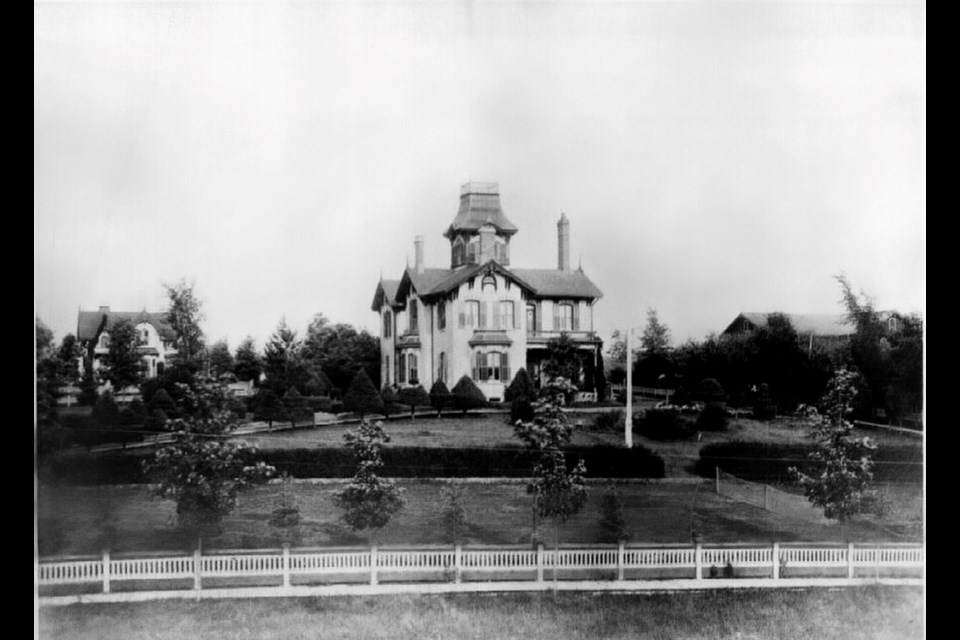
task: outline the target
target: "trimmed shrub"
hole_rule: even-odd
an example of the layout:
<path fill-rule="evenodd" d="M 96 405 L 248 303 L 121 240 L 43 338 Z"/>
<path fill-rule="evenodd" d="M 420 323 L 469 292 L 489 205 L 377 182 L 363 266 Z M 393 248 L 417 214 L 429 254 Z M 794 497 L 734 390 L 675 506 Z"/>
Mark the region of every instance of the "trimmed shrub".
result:
<path fill-rule="evenodd" d="M 516 400 L 525 399 L 530 403 L 537 401 L 538 393 L 532 380 L 524 368 L 521 367 L 516 373 L 510 385 L 505 389 L 504 400 L 511 403 Z"/>
<path fill-rule="evenodd" d="M 383 400 L 384 406 L 383 414 L 386 419 L 389 419 L 389 415 L 394 412 L 394 405 L 398 404 L 398 397 L 391 385 L 386 385 L 380 390 L 381 399 Z"/>
<path fill-rule="evenodd" d="M 454 387 L 451 392 L 454 402 L 454 407 L 466 414 L 467 410 L 487 407 L 488 403 L 484 395 L 472 380 L 468 376 L 463 375 Z"/>
<path fill-rule="evenodd" d="M 451 406 L 453 400 L 452 395 L 445 384 L 442 380 L 437 380 L 432 386 L 429 393 L 430 397 L 431 405 L 437 412 L 438 419 L 442 414 L 443 409 Z"/>
<path fill-rule="evenodd" d="M 691 434 L 686 421 L 675 411 L 652 409 L 648 409 L 638 422 L 638 429 L 640 434 L 654 440 L 677 440 L 689 438 Z"/>
<path fill-rule="evenodd" d="M 431 400 L 430 396 L 422 386 L 418 385 L 410 387 L 405 387 L 401 389 L 398 395 L 398 399 L 399 403 L 405 405 L 410 408 L 411 421 L 415 416 L 415 410 L 416 406 L 427 407 L 431 406 Z"/>
<path fill-rule="evenodd" d="M 343 399 L 343 404 L 346 411 L 357 413 L 361 418 L 365 415 L 375 413 L 382 414 L 384 409 L 384 402 L 366 372 L 361 368 L 354 377 Z"/>
<path fill-rule="evenodd" d="M 728 423 L 728 419 L 725 408 L 719 403 L 709 403 L 698 416 L 696 422 L 696 429 L 700 431 L 721 431 L 726 430 Z"/>
<path fill-rule="evenodd" d="M 614 432 L 623 431 L 625 424 L 625 412 L 621 410 L 614 410 L 601 413 L 595 416 L 593 423 L 594 430 L 605 432 Z"/>

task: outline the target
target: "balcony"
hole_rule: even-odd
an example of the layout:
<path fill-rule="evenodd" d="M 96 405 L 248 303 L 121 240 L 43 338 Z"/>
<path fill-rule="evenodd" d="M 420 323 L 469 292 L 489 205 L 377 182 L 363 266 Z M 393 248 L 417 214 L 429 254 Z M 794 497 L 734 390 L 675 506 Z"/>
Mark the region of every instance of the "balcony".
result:
<path fill-rule="evenodd" d="M 486 345 L 511 346 L 513 340 L 507 334 L 507 330 L 475 329 L 473 335 L 467 343 L 472 347 Z"/>
<path fill-rule="evenodd" d="M 552 339 L 558 338 L 565 333 L 574 343 L 583 344 L 598 345 L 603 343 L 594 331 L 527 331 L 527 342 L 528 346 L 545 345 Z"/>
<path fill-rule="evenodd" d="M 395 347 L 399 348 L 404 347 L 421 347 L 421 342 L 420 337 L 418 333 L 412 333 L 408 332 L 397 336 Z"/>

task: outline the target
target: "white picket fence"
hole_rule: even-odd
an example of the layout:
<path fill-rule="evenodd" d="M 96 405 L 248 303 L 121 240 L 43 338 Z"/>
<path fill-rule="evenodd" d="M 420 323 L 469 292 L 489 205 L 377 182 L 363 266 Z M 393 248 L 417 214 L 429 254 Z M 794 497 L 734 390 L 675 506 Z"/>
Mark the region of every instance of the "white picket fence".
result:
<path fill-rule="evenodd" d="M 39 558 L 36 579 L 41 604 L 93 601 L 142 600 L 194 595 L 237 597 L 309 593 L 301 588 L 313 585 L 392 585 L 394 591 L 429 593 L 506 590 L 539 590 L 560 583 L 567 589 L 641 590 L 669 584 L 671 588 L 717 588 L 738 586 L 795 586 L 829 578 L 831 584 L 860 584 L 865 579 L 915 585 L 924 576 L 925 550 L 923 544 L 853 544 L 845 545 L 773 544 L 768 546 L 746 545 L 590 545 L 555 549 L 520 547 L 459 547 L 291 549 L 202 553 L 198 550 L 187 555 L 143 554 L 139 557 L 113 557 L 107 552 L 96 558 Z"/>

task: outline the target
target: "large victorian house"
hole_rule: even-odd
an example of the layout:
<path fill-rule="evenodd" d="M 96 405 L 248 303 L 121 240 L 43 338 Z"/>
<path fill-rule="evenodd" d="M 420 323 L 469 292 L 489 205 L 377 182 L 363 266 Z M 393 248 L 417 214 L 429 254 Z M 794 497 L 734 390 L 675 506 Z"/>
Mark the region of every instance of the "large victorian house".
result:
<path fill-rule="evenodd" d="M 141 357 L 145 378 L 153 378 L 160 374 L 169 360 L 176 354 L 175 343 L 175 333 L 167 321 L 166 313 L 130 312 L 111 311 L 109 307 L 100 307 L 98 311 L 79 311 L 78 317 L 77 337 L 86 354 L 92 355 L 94 371 L 100 368 L 102 359 L 109 353 L 110 331 L 119 320 L 127 320 L 134 326 L 137 338 L 137 351 Z"/>
<path fill-rule="evenodd" d="M 415 265 L 407 267 L 400 279 L 379 281 L 371 308 L 380 315 L 381 347 L 381 386 L 421 384 L 428 389 L 438 379 L 450 387 L 464 375 L 470 376 L 489 400 L 500 400 L 518 368 L 524 367 L 534 380 L 542 383 L 542 362 L 547 358 L 549 341 L 565 333 L 583 354 L 581 379 L 577 381 L 582 391 L 593 391 L 594 374 L 603 344 L 595 332 L 594 308 L 602 293 L 581 269 L 571 268 L 569 222 L 562 213 L 558 225 L 558 263 L 555 269 L 511 269 L 510 240 L 519 229 L 503 213 L 497 183 L 469 183 L 462 185 L 459 210 L 444 235 L 450 244 L 450 268 L 429 268 L 424 265 L 422 236 L 415 238 Z"/>

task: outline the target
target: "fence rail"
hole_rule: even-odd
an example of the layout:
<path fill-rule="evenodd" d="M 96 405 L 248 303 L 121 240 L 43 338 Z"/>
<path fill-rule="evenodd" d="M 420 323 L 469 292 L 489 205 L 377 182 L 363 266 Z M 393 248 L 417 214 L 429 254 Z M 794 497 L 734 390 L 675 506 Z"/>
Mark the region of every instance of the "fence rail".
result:
<path fill-rule="evenodd" d="M 712 577 L 768 581 L 758 586 L 776 586 L 784 580 L 814 582 L 818 579 L 845 579 L 850 585 L 867 578 L 913 584 L 924 575 L 925 551 L 923 544 L 851 544 L 843 546 L 788 543 L 767 545 L 701 545 L 652 547 L 648 545 L 595 545 L 553 548 L 485 547 L 377 548 L 359 550 L 327 549 L 294 549 L 201 553 L 114 558 L 107 552 L 96 558 L 40 558 L 37 564 L 37 581 L 40 603 L 57 604 L 69 601 L 93 601 L 115 589 L 122 592 L 114 595 L 150 599 L 169 597 L 172 591 L 159 583 L 178 584 L 199 599 L 201 590 L 233 589 L 238 595 L 276 595 L 289 592 L 291 587 L 308 585 L 398 585 L 425 592 L 496 590 L 495 582 L 510 590 L 539 590 L 548 580 L 567 583 L 564 588 L 609 588 L 635 589 L 655 581 L 685 582 L 709 588 Z M 192 589 L 182 583 L 192 581 Z M 673 588 L 692 588 L 689 584 Z"/>

